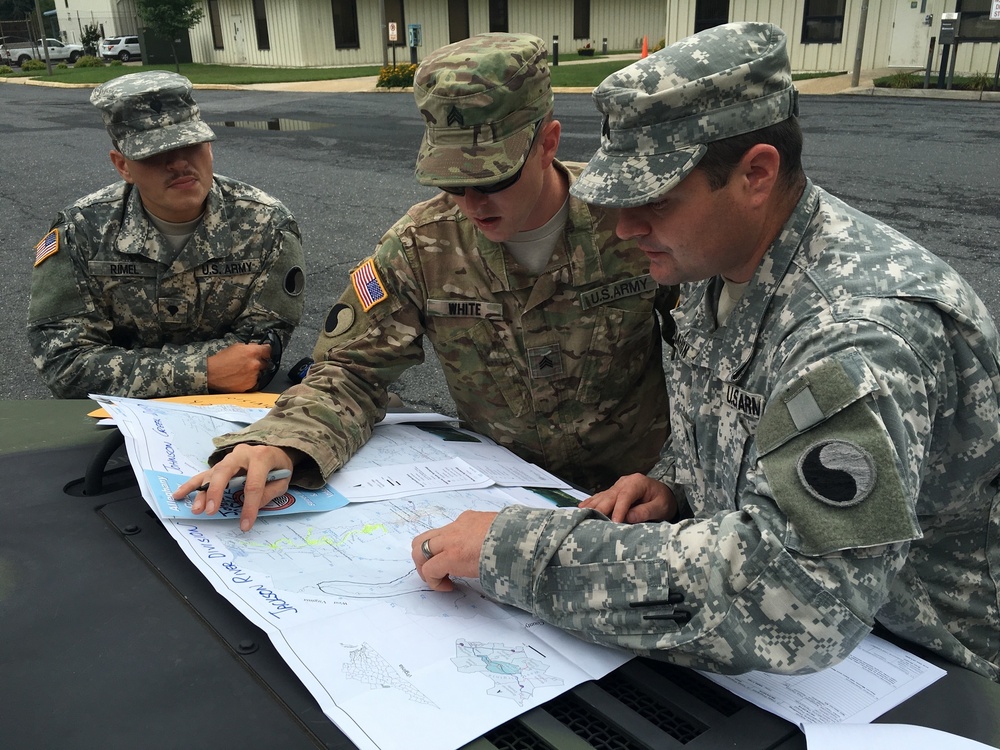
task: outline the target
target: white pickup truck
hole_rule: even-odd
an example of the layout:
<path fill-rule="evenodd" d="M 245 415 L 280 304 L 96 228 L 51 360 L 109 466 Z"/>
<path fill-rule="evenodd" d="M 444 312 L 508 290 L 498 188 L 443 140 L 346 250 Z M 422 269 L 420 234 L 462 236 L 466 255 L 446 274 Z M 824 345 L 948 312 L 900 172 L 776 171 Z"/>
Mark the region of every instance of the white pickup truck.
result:
<path fill-rule="evenodd" d="M 44 61 L 45 53 L 42 39 L 33 42 L 26 40 L 19 40 L 7 37 L 3 39 L 0 45 L 0 63 L 10 65 L 21 65 L 28 60 L 33 59 Z M 76 44 L 67 44 L 57 39 L 47 38 L 49 58 L 52 62 L 66 61 L 73 65 L 84 53 L 83 46 Z"/>

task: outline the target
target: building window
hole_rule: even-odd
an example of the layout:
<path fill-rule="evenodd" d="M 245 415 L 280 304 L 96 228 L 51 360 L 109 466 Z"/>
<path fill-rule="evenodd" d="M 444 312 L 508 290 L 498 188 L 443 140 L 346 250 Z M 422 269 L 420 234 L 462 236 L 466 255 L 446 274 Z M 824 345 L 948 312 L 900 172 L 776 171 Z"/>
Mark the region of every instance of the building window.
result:
<path fill-rule="evenodd" d="M 356 0 L 332 0 L 332 7 L 334 31 L 335 49 L 360 49 L 360 43 L 357 8 Z"/>
<path fill-rule="evenodd" d="M 209 13 L 211 30 L 214 49 L 219 50 L 225 49 L 224 48 L 221 19 L 219 7 L 219 0 L 208 0 Z"/>
<path fill-rule="evenodd" d="M 489 31 L 494 32 L 507 33 L 509 30 L 508 17 L 508 5 L 507 0 L 489 0 Z"/>
<path fill-rule="evenodd" d="M 987 41 L 991 42 L 1000 41 L 1000 21 L 991 21 L 989 15 L 991 0 L 956 0 L 956 12 L 960 12 L 958 35 L 959 41 Z"/>
<path fill-rule="evenodd" d="M 842 41 L 845 8 L 845 0 L 806 0 L 801 39 L 802 43 L 838 43 Z"/>
<path fill-rule="evenodd" d="M 270 50 L 267 18 L 265 4 L 264 0 L 254 0 L 253 5 L 254 18 L 257 40 L 258 50 Z"/>
<path fill-rule="evenodd" d="M 405 20 L 405 12 L 403 0 L 384 0 L 385 14 L 385 18 L 386 22 L 396 22 L 397 26 L 397 42 L 387 42 L 390 47 L 407 47 L 407 28 Z"/>
<path fill-rule="evenodd" d="M 728 23 L 729 21 L 729 0 L 697 0 L 695 8 L 695 13 L 694 32 L 697 33 L 704 30 Z"/>
<path fill-rule="evenodd" d="M 590 0 L 574 0 L 573 9 L 573 39 L 590 39 L 590 15 L 591 5 Z"/>

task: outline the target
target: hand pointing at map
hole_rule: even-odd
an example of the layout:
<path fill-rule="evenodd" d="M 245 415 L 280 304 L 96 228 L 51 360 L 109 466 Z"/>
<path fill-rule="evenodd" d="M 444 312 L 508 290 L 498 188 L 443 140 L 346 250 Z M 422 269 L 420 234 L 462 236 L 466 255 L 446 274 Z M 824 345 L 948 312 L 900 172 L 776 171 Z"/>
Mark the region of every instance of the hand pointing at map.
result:
<path fill-rule="evenodd" d="M 257 517 L 260 508 L 287 491 L 290 480 L 284 479 L 268 482 L 267 477 L 269 472 L 276 469 L 293 469 L 294 463 L 293 450 L 275 447 L 241 444 L 212 468 L 193 477 L 177 489 L 173 496 L 178 500 L 193 492 L 198 492 L 191 508 L 192 512 L 211 515 L 219 511 L 228 481 L 242 472 L 246 475 L 240 524 L 241 531 L 249 531 Z M 207 490 L 199 489 L 206 484 L 210 485 Z"/>
<path fill-rule="evenodd" d="M 453 523 L 419 535 L 412 540 L 411 554 L 418 573 L 433 590 L 449 591 L 453 589 L 452 577 L 465 578 L 478 578 L 480 554 L 484 541 L 497 513 L 465 510 Z"/>

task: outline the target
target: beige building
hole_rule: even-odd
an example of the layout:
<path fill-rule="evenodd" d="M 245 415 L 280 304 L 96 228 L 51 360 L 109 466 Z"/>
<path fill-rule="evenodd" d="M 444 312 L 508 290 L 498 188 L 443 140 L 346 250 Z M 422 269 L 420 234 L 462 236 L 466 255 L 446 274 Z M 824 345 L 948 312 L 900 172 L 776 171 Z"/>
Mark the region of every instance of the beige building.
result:
<path fill-rule="evenodd" d="M 651 48 L 660 43 L 671 43 L 699 30 L 730 21 L 753 20 L 773 22 L 787 32 L 794 71 L 851 71 L 855 63 L 863 4 L 868 6 L 861 69 L 886 68 L 921 69 L 927 64 L 932 39 L 940 40 L 942 13 L 960 13 L 959 44 L 949 48 L 956 53 L 956 72 L 993 74 L 1000 51 L 1000 22 L 988 19 L 991 0 L 309 0 L 202 0 L 205 16 L 190 33 L 192 57 L 196 62 L 285 67 L 372 65 L 395 61 L 409 62 L 408 29 L 419 24 L 418 60 L 442 45 L 488 31 L 532 32 L 552 46 L 557 37 L 560 52 L 572 52 L 587 44 L 599 50 L 639 50 L 645 36 Z M 133 0 L 56 0 L 61 29 L 75 42 L 84 23 L 102 23 L 107 36 L 138 32 Z M 931 60 L 935 72 L 941 63 L 941 45 L 936 43 Z M 396 43 L 388 41 L 391 28 L 396 32 Z"/>
<path fill-rule="evenodd" d="M 61 34 L 66 42 L 81 43 L 84 27 L 90 25 L 97 26 L 105 38 L 123 35 L 137 35 L 140 29 L 140 25 L 133 0 L 55 0 L 55 9 Z"/>

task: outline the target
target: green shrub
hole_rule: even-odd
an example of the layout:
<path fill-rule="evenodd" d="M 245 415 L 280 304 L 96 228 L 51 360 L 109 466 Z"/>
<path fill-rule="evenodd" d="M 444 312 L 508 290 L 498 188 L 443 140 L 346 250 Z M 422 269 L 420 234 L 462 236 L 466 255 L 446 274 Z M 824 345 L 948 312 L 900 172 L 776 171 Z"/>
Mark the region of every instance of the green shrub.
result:
<path fill-rule="evenodd" d="M 414 76 L 417 66 L 412 64 L 403 64 L 396 66 L 386 66 L 381 68 L 378 77 L 376 88 L 393 88 L 412 87 Z"/>
<path fill-rule="evenodd" d="M 907 72 L 900 71 L 888 76 L 885 83 L 885 87 L 898 89 L 922 87 L 922 79 L 918 75 Z"/>
<path fill-rule="evenodd" d="M 47 69 L 45 62 L 35 59 L 26 60 L 20 67 L 22 72 L 27 72 L 45 70 Z"/>
<path fill-rule="evenodd" d="M 107 64 L 111 67 L 118 67 L 123 66 L 123 62 L 119 59 L 114 59 Z"/>
<path fill-rule="evenodd" d="M 78 59 L 74 66 L 76 68 L 103 67 L 104 65 L 103 61 L 94 56 L 88 55 L 84 55 Z"/>
<path fill-rule="evenodd" d="M 55 67 L 60 70 L 65 70 L 69 69 L 69 65 L 65 62 L 59 62 Z"/>
<path fill-rule="evenodd" d="M 0 65 L 0 76 L 5 76 L 13 74 L 13 70 L 10 66 L 6 65 Z"/>
<path fill-rule="evenodd" d="M 984 91 L 990 89 L 992 86 L 992 77 L 985 73 L 977 72 L 967 78 L 965 83 L 967 88 L 974 91 Z"/>

